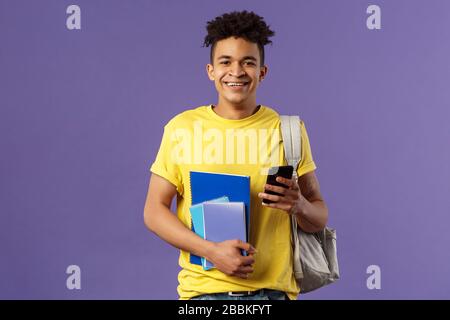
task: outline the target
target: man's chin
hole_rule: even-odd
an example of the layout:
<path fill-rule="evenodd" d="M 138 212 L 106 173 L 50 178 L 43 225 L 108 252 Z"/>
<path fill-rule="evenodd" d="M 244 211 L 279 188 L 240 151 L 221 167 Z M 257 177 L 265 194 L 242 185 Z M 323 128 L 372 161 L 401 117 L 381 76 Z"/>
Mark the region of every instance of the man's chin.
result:
<path fill-rule="evenodd" d="M 229 104 L 234 105 L 240 105 L 245 104 L 245 103 L 248 98 L 249 97 L 226 97 L 223 99 L 229 103 Z"/>

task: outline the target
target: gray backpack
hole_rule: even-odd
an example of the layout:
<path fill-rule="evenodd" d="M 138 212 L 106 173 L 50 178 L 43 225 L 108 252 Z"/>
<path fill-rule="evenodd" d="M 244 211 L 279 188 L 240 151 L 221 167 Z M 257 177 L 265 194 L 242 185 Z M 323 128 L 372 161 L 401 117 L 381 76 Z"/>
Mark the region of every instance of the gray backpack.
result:
<path fill-rule="evenodd" d="M 327 227 L 322 231 L 314 233 L 307 233 L 302 231 L 298 226 L 295 216 L 292 216 L 291 223 L 292 227 L 291 238 L 293 246 L 294 270 L 295 278 L 300 288 L 300 294 L 309 292 L 336 281 L 340 278 L 338 265 L 336 243 L 336 231 Z M 280 116 L 283 142 L 286 160 L 288 164 L 294 167 L 294 176 L 297 180 L 297 175 L 296 171 L 301 159 L 301 139 L 300 120 L 298 116 Z"/>

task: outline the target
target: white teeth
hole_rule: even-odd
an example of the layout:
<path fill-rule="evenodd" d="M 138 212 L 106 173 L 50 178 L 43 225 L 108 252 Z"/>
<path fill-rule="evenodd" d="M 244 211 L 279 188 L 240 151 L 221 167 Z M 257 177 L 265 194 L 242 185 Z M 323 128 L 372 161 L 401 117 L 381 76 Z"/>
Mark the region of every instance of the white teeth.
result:
<path fill-rule="evenodd" d="M 226 84 L 229 86 L 242 86 L 245 84 L 243 83 L 232 83 L 230 82 Z"/>

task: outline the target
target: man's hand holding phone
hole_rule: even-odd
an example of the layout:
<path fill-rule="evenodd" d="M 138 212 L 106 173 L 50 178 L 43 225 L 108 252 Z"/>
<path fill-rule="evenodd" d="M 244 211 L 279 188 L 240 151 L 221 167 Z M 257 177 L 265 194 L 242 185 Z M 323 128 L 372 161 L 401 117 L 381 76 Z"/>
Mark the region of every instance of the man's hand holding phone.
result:
<path fill-rule="evenodd" d="M 258 197 L 262 199 L 262 204 L 266 206 L 279 209 L 285 211 L 290 214 L 294 213 L 303 200 L 307 200 L 302 195 L 297 181 L 292 178 L 293 170 L 293 166 L 282 166 L 278 167 L 274 167 L 270 168 L 266 183 L 264 187 L 264 192 L 259 193 Z"/>

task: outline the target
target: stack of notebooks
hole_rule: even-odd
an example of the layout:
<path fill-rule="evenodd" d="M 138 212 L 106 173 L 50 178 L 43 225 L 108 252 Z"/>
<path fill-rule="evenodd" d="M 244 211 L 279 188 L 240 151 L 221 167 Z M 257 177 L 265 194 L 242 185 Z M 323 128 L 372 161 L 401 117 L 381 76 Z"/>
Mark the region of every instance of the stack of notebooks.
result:
<path fill-rule="evenodd" d="M 237 239 L 248 242 L 249 227 L 250 221 L 250 176 L 215 173 L 190 171 L 190 185 L 192 197 L 192 205 L 190 209 L 192 220 L 192 230 L 201 237 L 207 240 L 215 242 L 221 242 L 226 240 Z M 212 263 L 203 257 L 190 254 L 190 262 L 194 264 L 201 265 L 203 269 L 208 270 L 214 267 Z"/>

